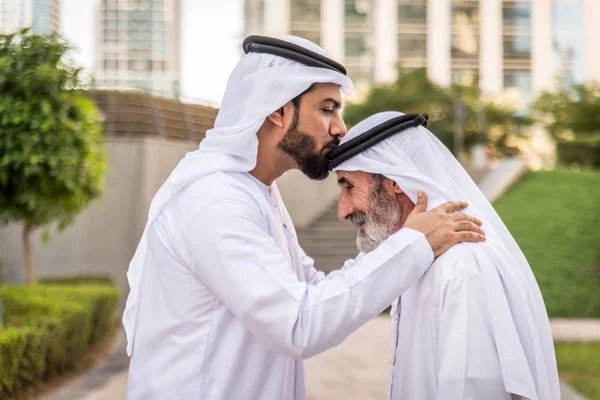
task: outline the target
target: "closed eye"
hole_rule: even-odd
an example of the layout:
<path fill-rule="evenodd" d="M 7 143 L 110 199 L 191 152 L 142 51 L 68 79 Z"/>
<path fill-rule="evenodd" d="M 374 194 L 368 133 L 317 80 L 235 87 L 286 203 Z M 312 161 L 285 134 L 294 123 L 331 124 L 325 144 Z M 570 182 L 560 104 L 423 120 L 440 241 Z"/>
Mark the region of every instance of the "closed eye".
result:
<path fill-rule="evenodd" d="M 341 188 L 345 190 L 349 190 L 353 188 L 353 186 L 351 182 L 347 179 L 344 177 L 340 177 L 338 180 L 338 184 Z"/>

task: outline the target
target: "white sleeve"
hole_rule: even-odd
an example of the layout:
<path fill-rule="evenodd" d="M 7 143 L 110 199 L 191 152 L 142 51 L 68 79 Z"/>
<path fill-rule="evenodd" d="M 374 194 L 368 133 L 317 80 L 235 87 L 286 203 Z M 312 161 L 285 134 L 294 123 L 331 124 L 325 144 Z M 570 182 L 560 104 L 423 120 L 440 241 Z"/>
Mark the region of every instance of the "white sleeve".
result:
<path fill-rule="evenodd" d="M 319 282 L 320 280 L 325 279 L 325 274 L 321 271 L 316 270 L 314 266 L 314 259 L 308 256 L 304 251 L 300 245 L 295 248 L 301 260 L 302 266 L 304 270 L 304 275 L 306 278 L 308 284 L 313 285 Z"/>
<path fill-rule="evenodd" d="M 183 240 L 187 255 L 186 264 L 243 323 L 250 331 L 274 351 L 294 358 L 307 358 L 339 344 L 350 334 L 382 311 L 419 278 L 433 261 L 433 252 L 424 234 L 404 228 L 389 238 L 376 250 L 364 256 L 351 268 L 319 281 L 314 285 L 299 281 L 277 244 L 268 233 L 265 221 L 257 208 L 238 200 L 222 200 L 202 207 L 183 229 Z"/>
<path fill-rule="evenodd" d="M 305 274 L 307 278 L 307 282 L 312 285 L 316 284 L 320 281 L 326 278 L 326 276 L 324 272 L 316 270 L 314 266 L 314 259 L 308 256 L 300 246 L 298 246 L 297 250 L 300 255 Z M 356 263 L 357 259 L 347 259 L 344 263 L 341 269 L 335 270 L 329 272 L 330 278 L 334 276 L 337 272 L 343 271 L 350 267 Z M 363 254 L 361 253 L 357 258 Z"/>
<path fill-rule="evenodd" d="M 451 265 L 436 262 L 431 268 L 448 268 L 452 270 L 452 277 L 443 284 L 439 333 L 439 345 L 438 399 L 459 399 L 474 400 L 478 399 L 495 400 L 508 400 L 512 397 L 505 391 L 494 339 L 492 335 L 491 323 L 478 264 L 476 259 L 468 255 L 465 260 L 456 261 Z"/>

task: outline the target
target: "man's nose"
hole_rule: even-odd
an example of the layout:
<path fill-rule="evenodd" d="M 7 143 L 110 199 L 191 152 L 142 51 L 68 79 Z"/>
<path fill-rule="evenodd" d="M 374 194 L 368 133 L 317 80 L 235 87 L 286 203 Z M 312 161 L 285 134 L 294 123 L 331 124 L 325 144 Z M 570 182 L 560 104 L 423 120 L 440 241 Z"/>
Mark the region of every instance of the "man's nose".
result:
<path fill-rule="evenodd" d="M 340 113 L 338 112 L 335 117 L 332 121 L 330 128 L 330 135 L 336 137 L 341 140 L 346 134 L 347 132 L 345 124 L 342 118 Z"/>
<path fill-rule="evenodd" d="M 350 217 L 353 213 L 355 211 L 350 200 L 346 198 L 342 193 L 338 201 L 338 218 L 342 221 L 344 221 Z"/>

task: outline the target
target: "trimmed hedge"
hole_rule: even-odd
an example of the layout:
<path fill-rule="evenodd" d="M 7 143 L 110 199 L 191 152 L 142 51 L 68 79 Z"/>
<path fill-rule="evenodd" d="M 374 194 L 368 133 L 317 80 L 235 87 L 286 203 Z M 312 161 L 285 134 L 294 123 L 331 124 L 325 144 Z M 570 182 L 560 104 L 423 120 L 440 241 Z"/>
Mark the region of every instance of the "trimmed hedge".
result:
<path fill-rule="evenodd" d="M 600 168 L 600 139 L 591 139 L 587 140 L 578 140 L 557 142 L 557 155 L 559 162 L 565 165 L 576 163 L 587 167 Z"/>
<path fill-rule="evenodd" d="M 89 350 L 91 346 L 114 328 L 114 317 L 119 295 L 117 288 L 112 285 L 64 285 L 37 284 L 30 286 L 13 285 L 0 288 L 4 309 L 5 328 L 0 330 L 0 399 L 10 398 L 30 386 L 35 382 L 56 376 L 68 370 Z"/>
<path fill-rule="evenodd" d="M 64 284 L 70 285 L 79 284 L 91 284 L 112 285 L 116 285 L 116 283 L 112 277 L 103 275 L 71 275 L 67 276 L 51 277 L 46 277 L 38 279 L 38 283 L 42 283 L 55 285 Z"/>

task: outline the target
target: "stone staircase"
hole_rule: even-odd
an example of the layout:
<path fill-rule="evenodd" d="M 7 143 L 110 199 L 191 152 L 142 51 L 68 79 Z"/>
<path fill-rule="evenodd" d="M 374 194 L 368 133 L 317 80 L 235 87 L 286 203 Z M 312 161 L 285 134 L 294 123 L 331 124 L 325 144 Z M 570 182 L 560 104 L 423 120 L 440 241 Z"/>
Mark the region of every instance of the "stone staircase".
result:
<path fill-rule="evenodd" d="M 356 230 L 352 224 L 348 221 L 339 221 L 337 211 L 337 201 L 335 201 L 317 218 L 307 227 L 302 229 L 297 229 L 298 238 L 300 244 L 307 254 L 315 260 L 315 267 L 321 271 L 327 272 L 341 268 L 341 267 L 346 260 L 353 258 L 357 255 L 356 240 Z M 488 171 L 468 171 L 478 185 L 481 183 L 485 177 Z"/>
<path fill-rule="evenodd" d="M 337 211 L 337 200 L 306 228 L 297 230 L 298 238 L 300 244 L 307 254 L 315 260 L 315 267 L 321 271 L 331 271 L 340 268 L 347 259 L 353 258 L 357 255 L 356 240 L 356 230 L 350 221 L 339 221 Z"/>

